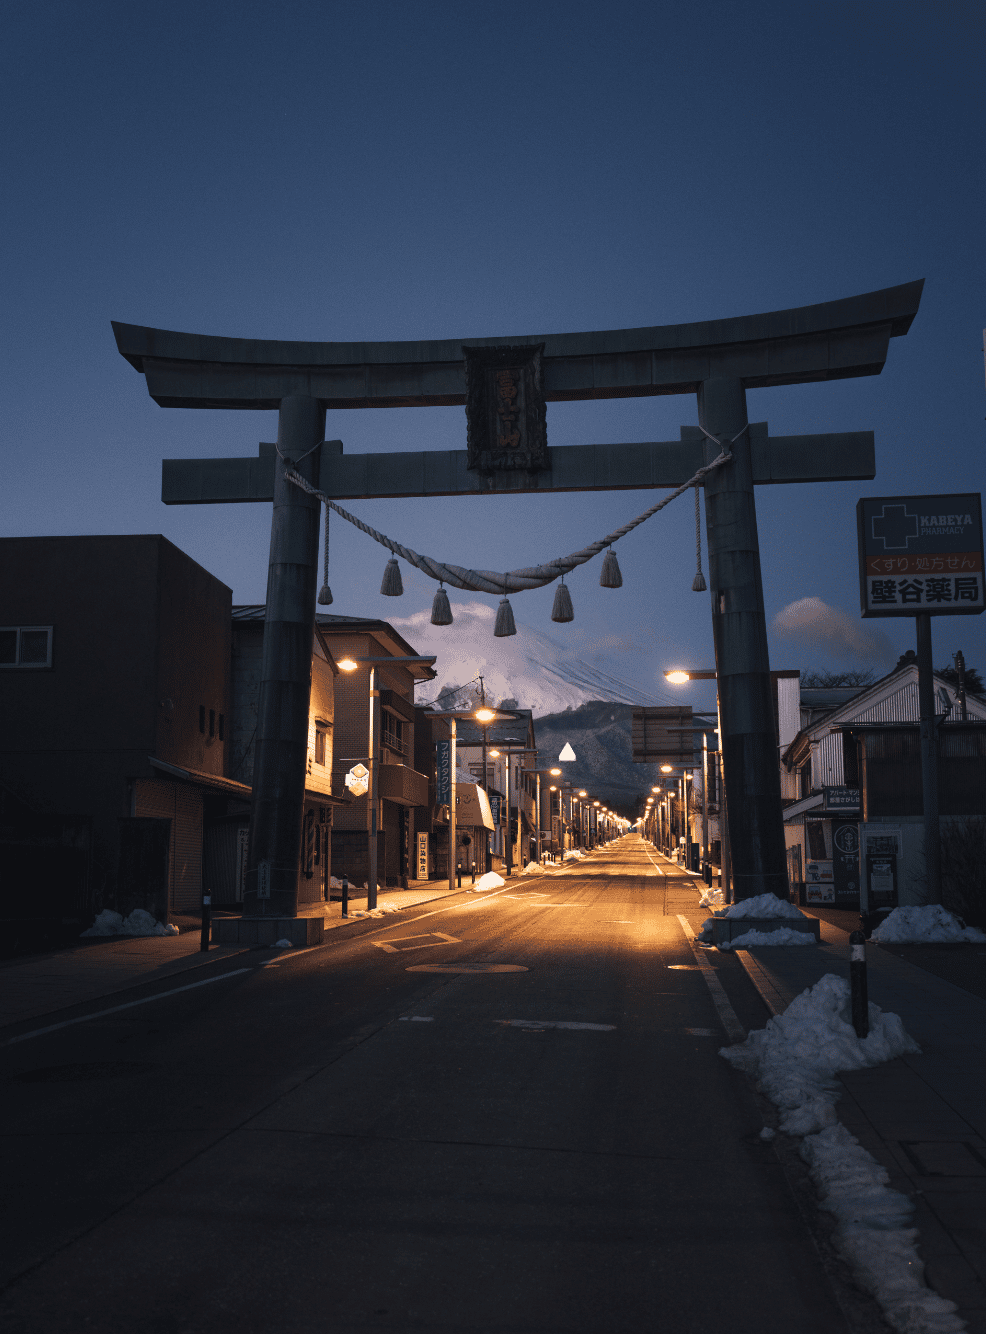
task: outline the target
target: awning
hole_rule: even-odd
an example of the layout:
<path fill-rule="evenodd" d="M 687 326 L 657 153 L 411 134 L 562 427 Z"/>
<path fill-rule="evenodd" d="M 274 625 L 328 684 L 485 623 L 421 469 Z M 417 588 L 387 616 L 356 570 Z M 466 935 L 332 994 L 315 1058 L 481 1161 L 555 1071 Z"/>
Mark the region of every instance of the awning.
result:
<path fill-rule="evenodd" d="M 221 794 L 248 802 L 252 801 L 252 786 L 234 780 L 184 767 L 179 767 L 149 756 L 148 761 L 152 767 L 171 777 Z M 350 800 L 345 797 L 335 797 L 306 787 L 305 795 L 327 805 L 350 805 Z"/>
<path fill-rule="evenodd" d="M 475 827 L 483 827 L 490 831 L 495 829 L 487 793 L 478 784 L 466 783 L 456 783 L 456 827 L 470 826 Z"/>

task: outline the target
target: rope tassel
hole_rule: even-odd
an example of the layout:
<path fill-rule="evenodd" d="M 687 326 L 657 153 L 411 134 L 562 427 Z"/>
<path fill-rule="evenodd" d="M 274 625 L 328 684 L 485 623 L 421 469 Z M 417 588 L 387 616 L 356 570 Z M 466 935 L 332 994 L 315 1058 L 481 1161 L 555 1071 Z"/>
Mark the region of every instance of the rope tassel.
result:
<path fill-rule="evenodd" d="M 516 635 L 516 627 L 511 605 L 505 596 L 500 602 L 497 613 L 494 629 L 494 637 L 504 637 Z"/>
<path fill-rule="evenodd" d="M 620 588 L 623 583 L 622 576 L 615 552 L 610 547 L 604 556 L 600 578 L 600 586 L 610 588 Z"/>
<path fill-rule="evenodd" d="M 439 587 L 434 597 L 431 615 L 431 625 L 444 626 L 454 623 L 448 596 L 443 586 Z"/>
<path fill-rule="evenodd" d="M 380 591 L 381 595 L 388 596 L 401 596 L 404 590 L 399 566 L 396 557 L 391 557 L 385 568 Z"/>
<path fill-rule="evenodd" d="M 700 487 L 696 483 L 695 490 L 696 549 L 697 565 L 697 571 L 692 584 L 692 591 L 701 592 L 708 588 L 702 571 L 701 556 L 701 531 L 700 508 Z"/>
<path fill-rule="evenodd" d="M 323 571 L 323 583 L 317 597 L 317 604 L 324 606 L 331 605 L 334 600 L 328 582 L 329 550 L 329 509 L 327 504 L 325 510 L 324 564 Z"/>
<path fill-rule="evenodd" d="M 556 590 L 551 615 L 551 621 L 562 623 L 574 621 L 574 611 L 569 589 L 562 579 Z"/>

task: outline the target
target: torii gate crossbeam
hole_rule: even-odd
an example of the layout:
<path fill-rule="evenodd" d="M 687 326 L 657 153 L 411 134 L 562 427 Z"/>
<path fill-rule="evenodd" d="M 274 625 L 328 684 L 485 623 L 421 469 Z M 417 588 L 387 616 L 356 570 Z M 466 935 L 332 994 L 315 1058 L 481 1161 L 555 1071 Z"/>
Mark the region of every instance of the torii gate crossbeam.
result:
<path fill-rule="evenodd" d="M 712 608 L 729 828 L 736 897 L 788 892 L 754 492 L 756 483 L 867 478 L 874 476 L 872 434 L 772 438 L 747 420 L 745 389 L 880 374 L 892 338 L 906 334 L 919 306 L 923 280 L 837 301 L 779 312 L 684 325 L 575 334 L 393 343 L 312 343 L 246 340 L 171 332 L 113 322 L 119 352 L 146 378 L 149 392 L 160 406 L 279 410 L 278 450 L 308 481 L 332 496 L 493 494 L 526 491 L 618 489 L 679 485 L 719 450 L 697 427 L 683 427 L 681 443 L 552 447 L 542 472 L 470 473 L 461 451 L 345 457 L 338 441 L 320 448 L 328 408 L 454 405 L 467 402 L 465 348 L 542 347 L 545 402 L 696 393 L 700 426 L 719 440 L 734 439 L 732 462 L 706 477 L 705 494 Z M 279 917 L 288 936 L 296 917 L 318 550 L 318 502 L 286 481 L 273 449 L 262 445 L 258 459 L 165 461 L 163 497 L 168 504 L 274 500 L 245 916 Z M 259 864 L 270 867 L 269 897 L 257 898 Z"/>

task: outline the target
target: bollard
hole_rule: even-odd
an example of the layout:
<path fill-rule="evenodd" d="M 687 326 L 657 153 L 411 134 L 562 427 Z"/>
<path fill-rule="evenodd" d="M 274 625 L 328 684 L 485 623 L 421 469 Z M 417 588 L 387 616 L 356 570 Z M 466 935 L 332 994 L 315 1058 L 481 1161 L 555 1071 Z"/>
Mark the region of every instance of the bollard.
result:
<path fill-rule="evenodd" d="M 462 875 L 462 867 L 461 863 L 457 863 L 457 888 L 461 889 Z"/>
<path fill-rule="evenodd" d="M 348 897 L 349 893 L 348 876 L 344 874 L 342 878 L 342 888 L 341 915 L 344 919 L 348 917 Z"/>
<path fill-rule="evenodd" d="M 202 907 L 200 951 L 208 952 L 210 947 L 211 929 L 211 892 L 203 893 Z"/>
<path fill-rule="evenodd" d="M 850 934 L 850 973 L 852 1020 L 855 1031 L 859 1038 L 866 1038 L 868 1034 L 868 1001 L 865 941 L 864 932 L 856 930 Z"/>
<path fill-rule="evenodd" d="M 476 875 L 476 864 L 474 860 L 471 864 L 471 876 L 472 884 L 475 885 Z"/>

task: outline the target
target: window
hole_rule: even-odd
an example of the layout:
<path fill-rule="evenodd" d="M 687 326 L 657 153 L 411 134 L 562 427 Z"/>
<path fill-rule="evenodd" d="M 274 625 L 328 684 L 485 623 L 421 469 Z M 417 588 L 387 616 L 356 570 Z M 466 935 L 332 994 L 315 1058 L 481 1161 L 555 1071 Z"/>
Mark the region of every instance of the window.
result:
<path fill-rule="evenodd" d="M 0 667 L 11 668 L 51 668 L 53 626 L 22 626 L 18 627 L 0 627 Z"/>
<path fill-rule="evenodd" d="M 316 725 L 315 736 L 315 763 L 322 766 L 326 765 L 327 741 L 327 729 L 323 726 Z"/>
<path fill-rule="evenodd" d="M 408 750 L 408 725 L 405 721 L 394 714 L 385 710 L 382 717 L 382 744 L 402 755 L 406 755 Z"/>

